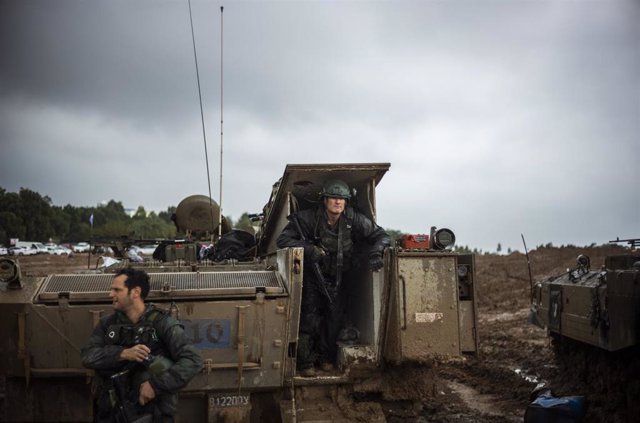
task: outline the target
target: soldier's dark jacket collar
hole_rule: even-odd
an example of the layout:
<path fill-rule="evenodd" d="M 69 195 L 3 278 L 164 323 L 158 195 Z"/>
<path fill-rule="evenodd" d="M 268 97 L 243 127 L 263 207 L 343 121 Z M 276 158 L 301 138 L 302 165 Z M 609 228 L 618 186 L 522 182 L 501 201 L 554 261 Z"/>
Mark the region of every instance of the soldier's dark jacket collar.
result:
<path fill-rule="evenodd" d="M 130 324 L 135 325 L 144 323 L 148 321 L 151 322 L 155 319 L 160 311 L 156 308 L 154 304 L 150 303 L 145 303 L 145 309 L 137 323 L 133 323 L 124 312 L 120 311 L 115 311 L 116 317 L 115 322 L 121 324 Z"/>

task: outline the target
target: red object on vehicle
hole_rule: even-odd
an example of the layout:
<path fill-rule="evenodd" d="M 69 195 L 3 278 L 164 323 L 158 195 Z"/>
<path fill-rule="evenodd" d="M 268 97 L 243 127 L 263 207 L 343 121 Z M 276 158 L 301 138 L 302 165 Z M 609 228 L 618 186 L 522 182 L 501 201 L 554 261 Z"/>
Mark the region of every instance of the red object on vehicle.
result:
<path fill-rule="evenodd" d="M 407 249 L 429 249 L 429 235 L 425 234 L 407 234 L 402 236 L 402 248 Z"/>

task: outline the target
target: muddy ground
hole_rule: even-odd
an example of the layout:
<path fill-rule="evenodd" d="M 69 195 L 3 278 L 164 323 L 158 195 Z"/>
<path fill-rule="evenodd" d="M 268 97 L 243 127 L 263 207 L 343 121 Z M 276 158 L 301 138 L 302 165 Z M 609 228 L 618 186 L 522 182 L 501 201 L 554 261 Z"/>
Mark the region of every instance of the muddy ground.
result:
<path fill-rule="evenodd" d="M 530 287 L 526 256 L 520 253 L 506 255 L 479 255 L 476 259 L 476 280 L 480 353 L 478 358 L 469 358 L 460 362 L 441 363 L 430 369 L 404 369 L 400 379 L 413 378 L 417 383 L 437 373 L 437 382 L 420 391 L 422 398 L 411 405 L 391 398 L 381 400 L 388 422 L 473 422 L 480 423 L 521 422 L 532 390 L 538 382 L 545 381 L 557 396 L 585 395 L 588 403 L 585 423 L 608 422 L 616 423 L 640 421 L 640 415 L 626 405 L 630 402 L 623 394 L 611 392 L 611 384 L 594 383 L 589 378 L 589 369 L 581 373 L 568 372 L 554 360 L 553 349 L 545 331 L 527 323 Z M 600 267 L 606 255 L 628 252 L 625 248 L 617 246 L 587 248 L 539 248 L 529 253 L 533 279 L 538 280 L 565 272 L 568 267 L 573 267 L 578 254 L 587 254 L 591 259 L 593 269 Z M 71 272 L 88 268 L 88 254 L 77 254 L 73 257 L 59 256 L 20 257 L 20 264 L 24 274 L 41 275 L 56 272 Z M 90 267 L 95 268 L 97 257 L 91 256 Z"/>

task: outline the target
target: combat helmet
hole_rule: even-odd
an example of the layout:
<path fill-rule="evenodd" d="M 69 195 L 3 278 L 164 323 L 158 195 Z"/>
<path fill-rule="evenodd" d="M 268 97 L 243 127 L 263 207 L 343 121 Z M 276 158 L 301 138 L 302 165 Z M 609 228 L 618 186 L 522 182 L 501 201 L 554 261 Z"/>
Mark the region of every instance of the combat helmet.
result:
<path fill-rule="evenodd" d="M 337 179 L 332 179 L 334 180 L 329 180 L 324 183 L 322 190 L 320 193 L 320 198 L 328 197 L 348 199 L 352 198 L 351 197 L 349 187 L 344 181 Z"/>

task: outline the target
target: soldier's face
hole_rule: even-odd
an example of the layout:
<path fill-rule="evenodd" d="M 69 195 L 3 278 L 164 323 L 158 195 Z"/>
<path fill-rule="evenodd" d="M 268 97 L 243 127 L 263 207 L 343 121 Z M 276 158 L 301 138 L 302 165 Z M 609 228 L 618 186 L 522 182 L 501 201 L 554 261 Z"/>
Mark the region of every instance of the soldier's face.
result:
<path fill-rule="evenodd" d="M 344 211 L 346 200 L 342 198 L 326 197 L 325 200 L 325 205 L 326 209 L 329 214 L 338 215 Z"/>
<path fill-rule="evenodd" d="M 120 275 L 113 279 L 111 286 L 110 292 L 110 296 L 114 310 L 117 310 L 125 312 L 133 305 L 133 296 L 135 288 L 133 290 L 129 290 L 125 285 L 127 277 L 126 275 Z"/>

